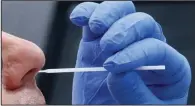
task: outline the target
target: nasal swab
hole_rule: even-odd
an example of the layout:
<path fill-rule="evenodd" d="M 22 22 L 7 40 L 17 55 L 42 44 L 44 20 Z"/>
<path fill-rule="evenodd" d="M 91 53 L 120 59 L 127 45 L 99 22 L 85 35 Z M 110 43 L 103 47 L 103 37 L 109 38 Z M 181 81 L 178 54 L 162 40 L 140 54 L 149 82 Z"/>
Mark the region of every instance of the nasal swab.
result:
<path fill-rule="evenodd" d="M 77 72 L 95 72 L 104 71 L 108 71 L 104 68 L 102 67 L 86 67 L 82 68 L 67 68 L 53 69 L 48 69 L 40 71 L 38 72 L 41 73 L 62 73 Z M 142 71 L 147 70 L 165 70 L 165 66 L 163 65 L 159 65 L 157 66 L 142 66 L 138 68 L 134 69 L 137 70 L 144 70 Z"/>

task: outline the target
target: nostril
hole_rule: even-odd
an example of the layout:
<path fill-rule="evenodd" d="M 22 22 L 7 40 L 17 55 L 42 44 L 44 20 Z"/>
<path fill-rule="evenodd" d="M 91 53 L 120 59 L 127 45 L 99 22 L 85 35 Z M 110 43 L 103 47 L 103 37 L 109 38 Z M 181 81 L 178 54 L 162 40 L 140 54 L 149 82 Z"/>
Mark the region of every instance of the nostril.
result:
<path fill-rule="evenodd" d="M 35 82 L 35 80 L 34 80 L 36 73 L 37 75 L 38 69 L 34 68 L 30 70 L 22 77 L 21 81 L 22 85 L 29 84 L 31 84 Z"/>
<path fill-rule="evenodd" d="M 27 84 L 31 85 L 35 82 L 34 78 L 36 74 L 38 71 L 39 70 L 35 68 L 33 69 L 32 69 L 28 71 L 25 72 L 27 73 L 20 73 L 16 74 L 12 73 L 4 73 L 3 84 L 6 89 L 10 90 L 14 90 L 23 86 Z M 7 74 L 9 75 L 6 75 Z"/>

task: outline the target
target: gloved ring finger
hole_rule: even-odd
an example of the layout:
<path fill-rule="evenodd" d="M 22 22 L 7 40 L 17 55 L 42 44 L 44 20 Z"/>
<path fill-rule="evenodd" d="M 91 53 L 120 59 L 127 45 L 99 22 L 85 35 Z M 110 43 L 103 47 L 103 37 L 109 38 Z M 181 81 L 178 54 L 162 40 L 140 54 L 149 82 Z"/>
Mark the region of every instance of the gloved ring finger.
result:
<path fill-rule="evenodd" d="M 145 13 L 139 12 L 131 14 L 130 14 L 120 19 L 113 24 L 103 36 L 101 39 L 100 44 L 102 51 L 107 51 L 110 53 L 114 53 L 120 50 L 137 41 L 144 40 L 142 39 L 149 38 L 155 38 L 162 41 L 166 42 L 166 40 L 165 36 L 164 36 L 160 25 L 149 15 Z"/>

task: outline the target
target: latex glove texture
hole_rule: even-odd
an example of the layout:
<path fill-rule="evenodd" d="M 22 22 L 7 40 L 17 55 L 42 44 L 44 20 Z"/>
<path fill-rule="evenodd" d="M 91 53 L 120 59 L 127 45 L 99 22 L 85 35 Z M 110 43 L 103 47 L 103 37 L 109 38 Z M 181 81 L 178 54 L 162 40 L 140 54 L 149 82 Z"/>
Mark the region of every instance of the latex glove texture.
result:
<path fill-rule="evenodd" d="M 159 24 L 148 14 L 140 12 L 136 12 L 134 4 L 130 1 L 106 1 L 99 4 L 92 2 L 84 2 L 75 7 L 70 16 L 70 19 L 74 24 L 83 28 L 82 38 L 80 42 L 76 63 L 76 67 L 103 67 L 107 69 L 107 72 L 84 72 L 74 73 L 72 100 L 72 104 L 186 104 L 191 80 L 191 70 L 188 62 L 186 58 L 176 50 L 166 43 L 166 39 Z M 166 65 L 166 71 L 156 71 L 152 70 L 144 71 L 134 71 L 131 69 L 147 65 Z"/>

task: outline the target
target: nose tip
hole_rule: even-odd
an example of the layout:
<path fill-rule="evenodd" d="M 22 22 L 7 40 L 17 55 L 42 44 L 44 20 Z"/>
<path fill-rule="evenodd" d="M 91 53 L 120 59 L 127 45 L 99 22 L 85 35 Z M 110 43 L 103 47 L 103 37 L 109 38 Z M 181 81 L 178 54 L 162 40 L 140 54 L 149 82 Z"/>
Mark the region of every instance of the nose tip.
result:
<path fill-rule="evenodd" d="M 9 35 L 7 36 L 2 36 L 2 42 L 3 50 L 2 54 L 3 60 L 3 82 L 6 88 L 9 89 L 15 89 L 24 84 L 27 84 L 29 80 L 30 81 L 33 81 L 36 74 L 43 66 L 45 62 L 45 58 L 44 54 L 40 48 L 38 46 L 31 42 L 14 36 Z"/>
<path fill-rule="evenodd" d="M 24 44 L 26 44 L 25 48 L 24 46 L 23 49 L 24 52 L 20 54 L 24 54 L 23 59 L 24 64 L 27 66 L 30 66 L 28 67 L 30 71 L 37 69 L 39 69 L 35 71 L 37 71 L 41 69 L 45 63 L 45 57 L 43 51 L 35 44 L 29 41 L 26 41 L 25 39 Z"/>

